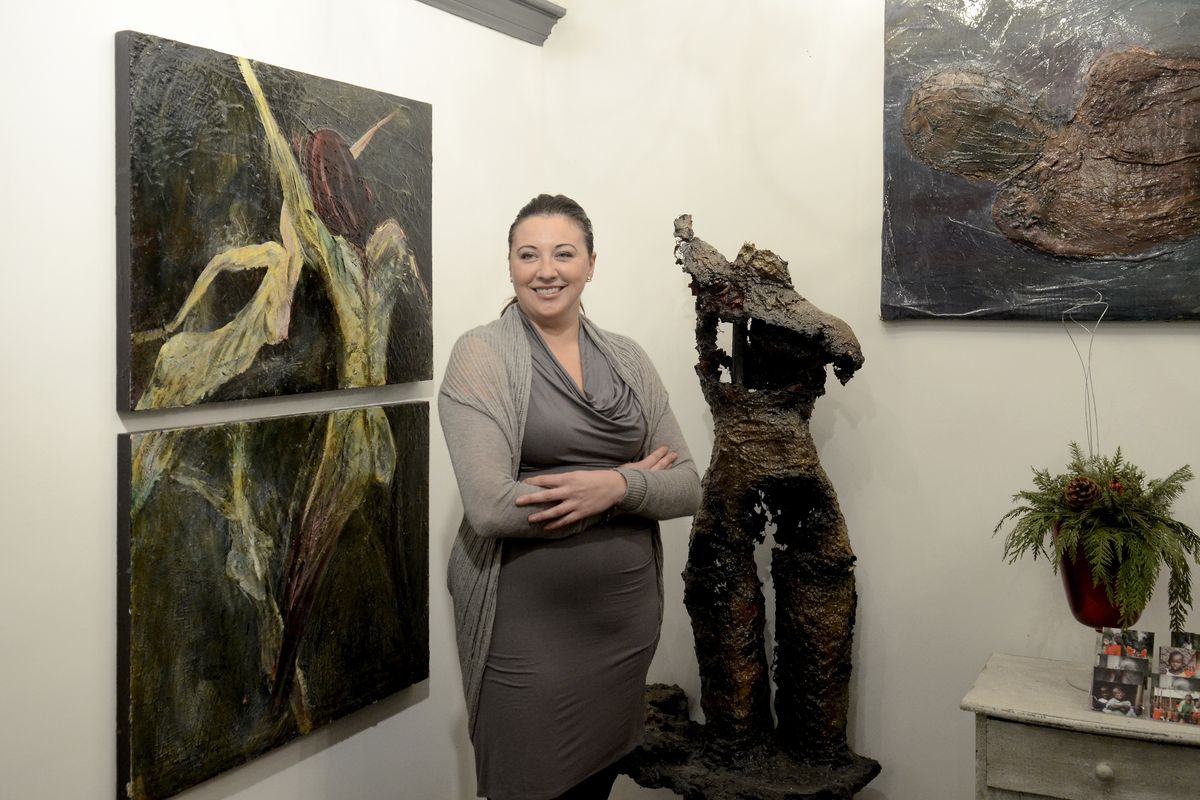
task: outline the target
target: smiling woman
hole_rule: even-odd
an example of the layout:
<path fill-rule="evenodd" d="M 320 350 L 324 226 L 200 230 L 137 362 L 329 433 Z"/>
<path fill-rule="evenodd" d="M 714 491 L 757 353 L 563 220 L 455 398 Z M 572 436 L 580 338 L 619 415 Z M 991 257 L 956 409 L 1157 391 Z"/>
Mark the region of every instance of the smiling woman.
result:
<path fill-rule="evenodd" d="M 451 554 L 449 576 L 480 793 L 497 800 L 607 797 L 616 774 L 615 762 L 641 742 L 643 725 L 642 689 L 658 638 L 662 607 L 661 549 L 657 520 L 693 514 L 699 501 L 699 478 L 656 372 L 642 349 L 630 339 L 601 330 L 582 315 L 581 296 L 596 267 L 591 224 L 583 208 L 565 196 L 538 195 L 519 212 L 509 232 L 509 268 L 516 295 L 497 320 L 463 334 L 453 349 L 439 396 L 440 416 L 463 502 L 464 518 Z"/>

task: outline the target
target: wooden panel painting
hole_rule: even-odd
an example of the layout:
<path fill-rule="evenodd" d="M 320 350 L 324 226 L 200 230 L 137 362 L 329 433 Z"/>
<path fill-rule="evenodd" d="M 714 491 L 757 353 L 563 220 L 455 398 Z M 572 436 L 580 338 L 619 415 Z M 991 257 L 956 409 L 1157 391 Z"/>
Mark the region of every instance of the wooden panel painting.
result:
<path fill-rule="evenodd" d="M 885 184 L 881 308 L 883 318 L 1057 319 L 1066 307 L 1104 295 L 1110 319 L 1200 319 L 1200 5 L 1191 0 L 888 0 L 886 7 L 884 143 Z"/>
<path fill-rule="evenodd" d="M 117 35 L 118 408 L 144 409 L 430 379 L 432 363 L 430 301 L 431 110 L 430 105 L 127 30 Z"/>
<path fill-rule="evenodd" d="M 428 403 L 420 402 L 126 435 L 119 438 L 118 797 L 142 800 L 167 797 L 428 677 Z"/>

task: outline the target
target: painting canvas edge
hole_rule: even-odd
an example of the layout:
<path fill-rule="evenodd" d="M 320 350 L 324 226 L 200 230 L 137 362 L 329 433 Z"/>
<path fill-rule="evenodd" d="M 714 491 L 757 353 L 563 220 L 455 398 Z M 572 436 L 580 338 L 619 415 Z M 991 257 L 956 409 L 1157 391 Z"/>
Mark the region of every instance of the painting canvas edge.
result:
<path fill-rule="evenodd" d="M 116 331 L 116 407 L 118 411 L 133 411 L 132 389 L 131 292 L 130 276 L 132 268 L 131 237 L 131 173 L 129 145 L 131 118 L 131 47 L 133 38 L 139 34 L 129 30 L 115 33 L 115 145 L 116 283 L 117 310 Z"/>
<path fill-rule="evenodd" d="M 117 572 L 116 591 L 117 595 L 116 712 L 115 726 L 117 737 L 116 765 L 117 769 L 116 800 L 127 800 L 131 775 L 131 730 L 129 712 L 131 701 L 130 681 L 131 671 L 131 628 L 130 607 L 131 524 L 132 434 L 122 434 L 117 437 Z"/>

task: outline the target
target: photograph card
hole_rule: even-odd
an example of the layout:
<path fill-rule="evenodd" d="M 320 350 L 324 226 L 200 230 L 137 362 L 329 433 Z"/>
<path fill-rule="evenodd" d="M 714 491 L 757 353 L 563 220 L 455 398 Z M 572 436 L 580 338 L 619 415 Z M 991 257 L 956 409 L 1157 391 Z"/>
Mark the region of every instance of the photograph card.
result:
<path fill-rule="evenodd" d="M 1097 637 L 1096 658 L 1095 665 L 1113 668 L 1124 668 L 1104 660 L 1105 657 L 1123 657 L 1147 660 L 1151 658 L 1154 650 L 1154 632 L 1114 628 L 1102 628 Z M 1150 672 L 1148 667 L 1143 670 L 1144 674 Z"/>
<path fill-rule="evenodd" d="M 1101 656 L 1098 666 L 1106 668 L 1133 672 L 1137 672 L 1143 679 L 1153 674 L 1152 661 L 1148 658 L 1141 658 L 1122 655 L 1120 656 Z"/>
<path fill-rule="evenodd" d="M 1158 721 L 1186 724 L 1200 724 L 1200 710 L 1197 706 L 1200 701 L 1200 679 L 1194 678 L 1179 677 L 1163 674 L 1158 677 L 1154 687 L 1151 714 L 1151 718 Z"/>
<path fill-rule="evenodd" d="M 1171 647 L 1178 647 L 1187 648 L 1195 651 L 1200 650 L 1200 633 L 1196 633 L 1183 631 L 1173 631 L 1171 634 Z"/>
<path fill-rule="evenodd" d="M 1091 695 L 1091 708 L 1097 712 L 1130 717 L 1141 717 L 1145 709 L 1145 690 L 1146 682 L 1144 676 L 1140 672 L 1098 667 L 1093 669 L 1093 681 Z"/>
<path fill-rule="evenodd" d="M 1196 666 L 1196 652 L 1192 649 L 1181 647 L 1159 647 L 1158 673 L 1175 677 L 1191 678 L 1195 676 Z"/>

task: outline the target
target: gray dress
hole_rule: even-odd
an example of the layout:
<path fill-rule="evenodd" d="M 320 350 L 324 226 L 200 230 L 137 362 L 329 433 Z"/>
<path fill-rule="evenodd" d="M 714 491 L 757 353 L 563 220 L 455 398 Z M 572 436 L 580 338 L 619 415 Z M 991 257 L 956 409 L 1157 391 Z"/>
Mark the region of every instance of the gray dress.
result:
<path fill-rule="evenodd" d="M 644 718 L 642 693 L 660 626 L 651 520 L 623 514 L 574 536 L 556 540 L 508 538 L 504 544 L 492 638 L 481 690 L 474 740 L 479 793 L 495 800 L 549 800 L 622 756 L 641 742 Z M 519 477 L 582 469 L 606 469 L 634 460 L 646 433 L 640 405 L 581 327 L 580 348 L 585 391 L 581 391 L 551 353 L 526 319 L 534 369 Z"/>

